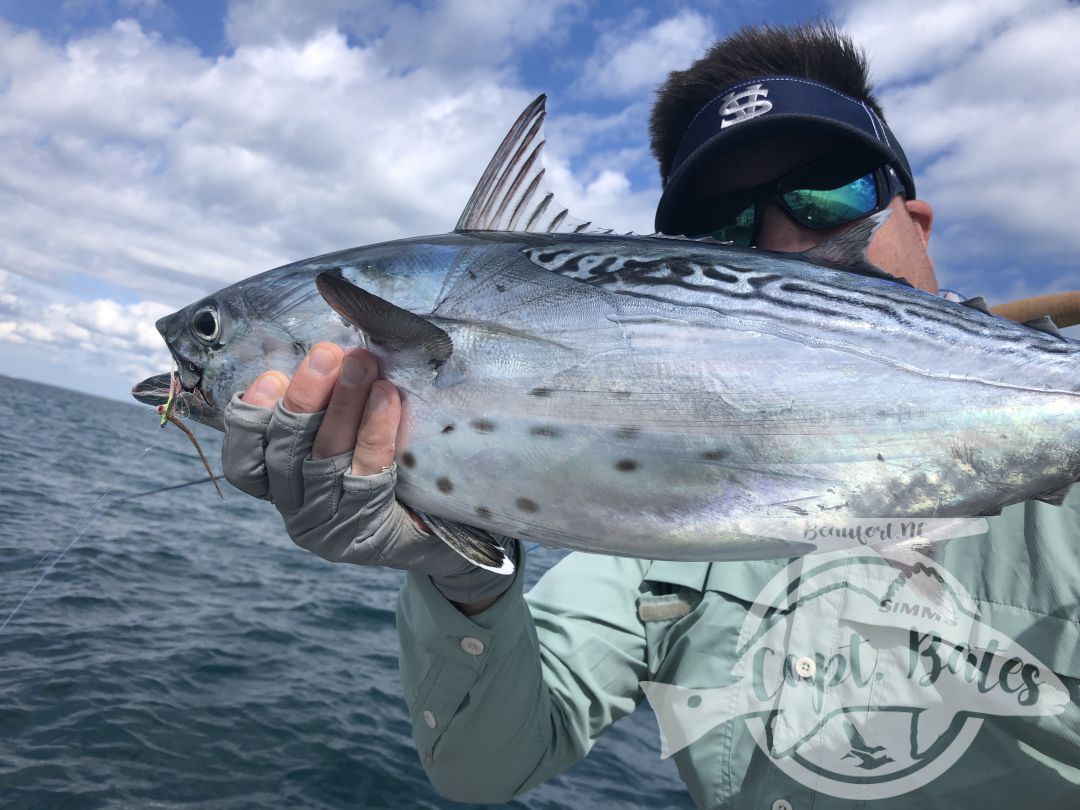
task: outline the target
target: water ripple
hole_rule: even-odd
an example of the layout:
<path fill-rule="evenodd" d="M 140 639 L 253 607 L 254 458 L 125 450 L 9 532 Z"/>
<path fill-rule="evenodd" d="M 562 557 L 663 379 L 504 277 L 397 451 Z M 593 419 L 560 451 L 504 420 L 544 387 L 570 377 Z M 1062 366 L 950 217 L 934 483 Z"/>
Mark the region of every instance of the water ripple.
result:
<path fill-rule="evenodd" d="M 461 808 L 434 793 L 418 761 L 399 678 L 394 610 L 402 573 L 329 564 L 291 546 L 272 507 L 224 486 L 225 503 L 202 485 L 126 500 L 126 496 L 199 478 L 203 470 L 186 439 L 174 430 L 158 431 L 152 410 L 0 377 L 0 606 L 5 615 L 85 524 L 86 532 L 57 565 L 0 636 L 0 807 L 7 808 L 401 808 Z M 690 807 L 671 762 L 660 763 L 654 719 L 640 710 L 603 737 L 585 761 L 513 803 L 513 807 Z M 530 556 L 529 585 L 562 554 L 541 548 Z M 208 430 L 199 432 L 209 459 L 219 457 L 219 437 Z M 111 490 L 99 519 L 90 519 L 101 495 Z M 140 465 L 131 466 L 153 442 L 159 443 Z"/>

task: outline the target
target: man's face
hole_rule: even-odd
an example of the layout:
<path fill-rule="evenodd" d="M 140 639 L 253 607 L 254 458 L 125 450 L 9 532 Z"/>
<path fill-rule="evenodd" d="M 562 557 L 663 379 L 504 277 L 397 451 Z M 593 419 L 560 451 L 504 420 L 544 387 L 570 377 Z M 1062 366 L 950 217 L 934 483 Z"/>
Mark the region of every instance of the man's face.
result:
<path fill-rule="evenodd" d="M 837 154 L 842 147 L 835 139 L 823 137 L 783 137 L 746 147 L 731 154 L 724 162 L 707 173 L 698 187 L 698 197 L 705 199 L 727 192 L 748 188 L 778 178 L 803 165 Z M 888 273 L 906 279 L 916 287 L 935 294 L 939 289 L 933 264 L 926 250 L 932 224 L 932 209 L 922 200 L 905 200 L 898 195 L 888 206 L 892 216 L 877 230 L 868 250 L 869 261 Z M 762 209 L 757 245 L 760 249 L 789 253 L 802 252 L 852 227 L 854 223 L 818 230 L 809 229 L 792 220 L 776 202 L 769 202 Z"/>

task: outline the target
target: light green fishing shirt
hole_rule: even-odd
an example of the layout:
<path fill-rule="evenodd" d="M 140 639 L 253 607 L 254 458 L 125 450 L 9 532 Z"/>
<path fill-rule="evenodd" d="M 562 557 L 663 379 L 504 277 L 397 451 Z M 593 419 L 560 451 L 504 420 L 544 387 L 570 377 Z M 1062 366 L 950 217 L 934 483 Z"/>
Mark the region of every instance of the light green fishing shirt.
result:
<path fill-rule="evenodd" d="M 1035 501 L 1010 507 L 988 521 L 989 533 L 950 540 L 936 556 L 965 593 L 953 594 L 939 614 L 906 603 L 902 593 L 888 605 L 893 626 L 831 568 L 831 587 L 815 589 L 824 569 L 811 554 L 800 561 L 677 563 L 574 553 L 563 559 L 523 596 L 520 567 L 513 587 L 479 616 L 466 617 L 445 600 L 426 577 L 409 574 L 398 605 L 402 676 L 418 753 L 436 790 L 459 801 L 503 802 L 560 772 L 585 756 L 599 736 L 646 697 L 642 683 L 680 686 L 662 712 L 678 721 L 666 730 L 679 772 L 698 806 L 794 810 L 858 806 L 859 801 L 876 807 L 1079 808 L 1080 791 L 1080 486 L 1074 486 L 1061 508 Z M 778 582 L 792 581 L 794 571 L 807 598 L 792 611 L 767 610 Z M 1054 678 L 1042 666 L 1056 674 L 1064 692 L 1024 688 Z M 761 673 L 777 661 L 786 661 L 781 683 Z M 833 689 L 830 680 L 855 678 L 865 689 Z M 943 663 L 929 688 L 920 678 L 934 662 Z M 672 738 L 692 725 L 688 746 Z M 928 654 L 938 625 L 944 642 Z M 897 773 L 901 758 L 912 767 Z"/>

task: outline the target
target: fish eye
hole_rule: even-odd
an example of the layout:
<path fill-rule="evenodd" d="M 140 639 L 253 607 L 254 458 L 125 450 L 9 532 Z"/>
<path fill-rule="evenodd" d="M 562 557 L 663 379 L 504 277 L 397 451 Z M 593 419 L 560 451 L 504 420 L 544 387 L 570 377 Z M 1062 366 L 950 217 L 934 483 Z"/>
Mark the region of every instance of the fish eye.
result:
<path fill-rule="evenodd" d="M 196 311 L 192 319 L 191 328 L 196 337 L 207 343 L 212 343 L 217 340 L 220 333 L 220 325 L 217 313 L 213 306 L 205 306 Z"/>

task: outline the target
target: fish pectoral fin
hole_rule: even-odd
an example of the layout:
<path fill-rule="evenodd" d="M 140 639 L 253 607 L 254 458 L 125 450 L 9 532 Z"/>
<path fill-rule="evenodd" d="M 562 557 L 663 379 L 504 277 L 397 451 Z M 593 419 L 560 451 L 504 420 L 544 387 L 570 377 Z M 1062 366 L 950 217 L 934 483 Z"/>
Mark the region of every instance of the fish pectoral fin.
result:
<path fill-rule="evenodd" d="M 445 520 L 414 509 L 436 536 L 457 553 L 474 565 L 497 574 L 508 575 L 515 573 L 515 565 L 502 546 L 489 531 L 478 528 Z"/>
<path fill-rule="evenodd" d="M 541 156 L 545 141 L 543 123 L 546 116 L 546 95 L 541 94 L 523 111 L 510 129 L 486 168 L 455 226 L 455 231 L 485 231 L 563 233 L 612 233 L 611 229 L 599 228 L 570 214 L 567 208 L 559 203 L 544 182 L 545 170 Z"/>
<path fill-rule="evenodd" d="M 438 368 L 449 359 L 453 351 L 453 341 L 446 332 L 426 319 L 374 295 L 344 279 L 339 270 L 320 273 L 315 281 L 321 295 L 336 312 L 363 332 L 374 349 L 382 349 L 387 352 L 419 351 L 433 368 Z"/>

